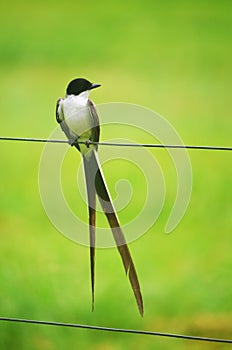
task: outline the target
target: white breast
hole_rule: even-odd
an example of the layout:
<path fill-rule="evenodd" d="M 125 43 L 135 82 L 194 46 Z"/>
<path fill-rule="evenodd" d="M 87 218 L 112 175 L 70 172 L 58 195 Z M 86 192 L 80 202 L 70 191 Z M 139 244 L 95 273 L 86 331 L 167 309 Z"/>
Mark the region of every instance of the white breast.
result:
<path fill-rule="evenodd" d="M 90 92 L 86 91 L 77 96 L 73 95 L 67 96 L 63 101 L 62 106 L 64 118 L 65 121 L 70 130 L 77 136 L 79 136 L 90 130 L 93 122 L 90 110 L 88 106 L 88 96 Z"/>

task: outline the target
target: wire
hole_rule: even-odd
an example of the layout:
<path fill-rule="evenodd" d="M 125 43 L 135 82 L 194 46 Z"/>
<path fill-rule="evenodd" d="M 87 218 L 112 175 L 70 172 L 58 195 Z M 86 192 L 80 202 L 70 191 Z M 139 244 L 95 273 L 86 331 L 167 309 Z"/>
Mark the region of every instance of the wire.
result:
<path fill-rule="evenodd" d="M 95 142 L 88 140 L 86 141 L 78 141 L 79 144 L 85 144 L 88 146 L 91 144 L 95 145 L 106 146 L 110 146 L 131 147 L 137 147 L 158 148 L 165 148 L 182 149 L 207 150 L 228 151 L 232 151 L 232 147 L 219 146 L 199 145 L 178 145 L 160 144 L 156 144 L 124 143 L 102 142 Z M 64 143 L 69 144 L 68 140 L 43 139 L 37 138 L 32 138 L 10 137 L 0 137 L 0 141 L 19 141 L 32 142 L 47 143 L 45 142 L 52 143 Z"/>
<path fill-rule="evenodd" d="M 53 143 L 70 143 L 66 140 L 57 140 L 47 139 L 33 138 L 29 138 L 13 137 L 0 137 L 0 140 L 3 141 L 18 141 L 33 142 L 37 142 L 44 143 L 48 142 Z"/>
<path fill-rule="evenodd" d="M 137 334 L 144 335 L 157 336 L 173 338 L 177 338 L 189 340 L 200 341 L 214 342 L 221 343 L 232 343 L 232 339 L 228 339 L 214 338 L 195 336 L 178 334 L 168 333 L 157 332 L 138 330 L 130 329 L 116 328 L 100 326 L 86 325 L 82 324 L 68 323 L 56 322 L 52 321 L 52 322 L 47 321 L 33 320 L 17 318 L 0 317 L 0 321 L 4 321 L 24 323 L 54 326 L 67 327 L 87 329 L 92 330 L 105 331 L 123 333 Z"/>
<path fill-rule="evenodd" d="M 90 141 L 90 144 L 100 145 L 107 146 L 116 146 L 133 147 L 137 147 L 164 148 L 184 149 L 192 149 L 211 150 L 223 150 L 223 151 L 227 150 L 232 151 L 232 147 L 214 146 L 193 145 L 178 145 L 158 144 L 146 144 L 126 143 L 121 143 L 101 142 L 94 142 Z"/>

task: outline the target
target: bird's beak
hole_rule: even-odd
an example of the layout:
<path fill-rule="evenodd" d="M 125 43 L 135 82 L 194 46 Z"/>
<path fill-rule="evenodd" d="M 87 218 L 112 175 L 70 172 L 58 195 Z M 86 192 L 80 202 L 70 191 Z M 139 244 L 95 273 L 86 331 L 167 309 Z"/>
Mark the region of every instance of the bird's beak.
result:
<path fill-rule="evenodd" d="M 89 89 L 90 90 L 94 89 L 101 86 L 101 84 L 95 84 L 93 83 Z"/>

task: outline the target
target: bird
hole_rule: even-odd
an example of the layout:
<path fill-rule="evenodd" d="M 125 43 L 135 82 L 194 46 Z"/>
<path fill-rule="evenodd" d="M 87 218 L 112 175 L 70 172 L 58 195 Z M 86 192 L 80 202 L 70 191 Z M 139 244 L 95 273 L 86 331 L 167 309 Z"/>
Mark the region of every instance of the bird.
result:
<path fill-rule="evenodd" d="M 102 84 L 94 84 L 84 78 L 76 78 L 69 83 L 66 89 L 66 94 L 64 98 L 58 98 L 56 105 L 56 119 L 67 138 L 70 145 L 75 147 L 81 153 L 83 161 L 86 184 L 86 188 L 88 203 L 89 225 L 90 266 L 91 274 L 92 310 L 94 312 L 95 278 L 95 258 L 96 232 L 96 196 L 97 196 L 107 219 L 110 227 L 127 276 L 128 276 L 136 301 L 140 315 L 143 316 L 144 311 L 142 295 L 140 285 L 134 263 L 123 232 L 106 183 L 100 163 L 98 155 L 98 145 L 100 134 L 100 124 L 96 108 L 93 102 L 89 98 L 90 91 L 97 88 Z"/>

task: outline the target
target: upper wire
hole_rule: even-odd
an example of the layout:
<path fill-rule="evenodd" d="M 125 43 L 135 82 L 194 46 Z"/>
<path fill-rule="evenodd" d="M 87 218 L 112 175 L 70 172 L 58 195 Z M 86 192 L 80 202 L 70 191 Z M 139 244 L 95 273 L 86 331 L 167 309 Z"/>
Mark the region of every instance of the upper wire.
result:
<path fill-rule="evenodd" d="M 205 150 L 229 151 L 232 151 L 232 147 L 223 146 L 201 145 L 182 145 L 162 144 L 140 143 L 125 143 L 103 142 L 94 142 L 90 140 L 84 141 L 76 141 L 80 144 L 86 144 L 86 146 L 89 146 L 90 144 L 104 146 L 111 146 L 116 147 L 114 146 L 127 147 L 136 147 L 159 148 L 163 148 L 182 149 Z M 69 140 L 48 139 L 34 138 L 12 137 L 0 137 L 0 141 L 23 141 L 27 142 L 50 143 L 62 143 L 69 144 Z"/>

